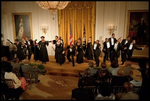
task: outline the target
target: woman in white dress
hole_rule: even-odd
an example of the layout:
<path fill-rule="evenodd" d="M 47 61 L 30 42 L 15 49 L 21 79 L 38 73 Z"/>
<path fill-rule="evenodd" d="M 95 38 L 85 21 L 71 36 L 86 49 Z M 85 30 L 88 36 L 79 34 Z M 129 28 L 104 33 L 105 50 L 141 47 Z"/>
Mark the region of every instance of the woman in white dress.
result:
<path fill-rule="evenodd" d="M 17 39 L 22 39 L 23 37 L 24 30 L 23 25 L 23 19 L 20 19 L 19 27 L 19 31 L 17 37 Z"/>

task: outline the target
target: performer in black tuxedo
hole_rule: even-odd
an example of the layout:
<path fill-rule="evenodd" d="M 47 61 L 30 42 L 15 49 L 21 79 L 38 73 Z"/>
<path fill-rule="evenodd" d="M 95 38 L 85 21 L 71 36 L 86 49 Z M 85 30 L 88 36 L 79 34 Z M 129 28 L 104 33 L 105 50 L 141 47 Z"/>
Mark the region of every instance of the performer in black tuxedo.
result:
<path fill-rule="evenodd" d="M 24 55 L 25 57 L 23 50 L 22 43 L 18 41 L 20 40 L 16 39 L 15 38 L 15 43 L 14 44 L 16 45 L 17 49 L 16 53 L 17 57 L 19 60 L 20 61 L 21 61 L 25 58 Z"/>
<path fill-rule="evenodd" d="M 111 59 L 111 62 L 114 61 L 118 62 L 118 58 L 120 57 L 120 51 L 123 50 L 123 47 L 121 43 L 121 39 L 120 37 L 114 45 L 113 52 Z"/>
<path fill-rule="evenodd" d="M 38 42 L 39 48 L 40 48 L 39 53 L 39 60 L 42 61 L 42 64 L 47 64 L 45 63 L 49 61 L 49 59 L 46 45 L 48 46 L 49 45 L 48 41 L 45 41 L 45 37 L 43 36 L 41 36 L 41 41 Z"/>
<path fill-rule="evenodd" d="M 134 49 L 141 50 L 145 49 L 143 48 L 139 48 L 136 46 L 136 42 L 135 39 L 133 39 L 129 46 L 127 50 L 128 59 L 130 62 Z"/>
<path fill-rule="evenodd" d="M 109 37 L 110 47 L 110 60 L 112 56 L 112 53 L 114 53 L 114 45 L 117 41 L 115 37 L 115 36 L 114 32 L 110 38 Z"/>
<path fill-rule="evenodd" d="M 86 49 L 85 54 L 85 58 L 87 58 L 87 60 L 93 60 L 93 54 L 92 47 L 91 36 L 88 40 Z"/>
<path fill-rule="evenodd" d="M 28 58 L 30 61 L 31 57 L 31 56 L 33 52 L 33 41 L 27 37 L 25 39 L 25 44 L 27 45 L 27 49 L 29 53 L 28 54 Z"/>
<path fill-rule="evenodd" d="M 97 68 L 99 65 L 99 61 L 100 51 L 100 47 L 99 40 L 96 40 L 93 47 L 94 55 L 95 60 Z"/>
<path fill-rule="evenodd" d="M 121 43 L 123 47 L 123 48 L 128 47 L 131 42 L 131 37 L 129 36 L 128 35 L 127 39 L 123 39 Z M 126 60 L 127 55 L 126 57 L 127 53 L 127 48 L 121 51 L 121 58 L 122 64 L 120 65 L 123 65 Z"/>
<path fill-rule="evenodd" d="M 72 44 L 68 46 L 67 49 L 68 50 L 67 55 L 67 59 L 70 61 L 68 62 L 72 62 L 72 65 L 75 66 L 74 62 L 75 50 L 75 46 L 74 48 L 73 44 Z M 71 55 L 71 60 L 70 58 Z"/>
<path fill-rule="evenodd" d="M 101 51 L 103 51 L 105 55 L 104 54 L 103 62 L 106 62 L 106 60 L 110 60 L 110 41 L 109 43 L 108 38 L 105 38 L 105 42 L 103 44 L 103 50 Z"/>

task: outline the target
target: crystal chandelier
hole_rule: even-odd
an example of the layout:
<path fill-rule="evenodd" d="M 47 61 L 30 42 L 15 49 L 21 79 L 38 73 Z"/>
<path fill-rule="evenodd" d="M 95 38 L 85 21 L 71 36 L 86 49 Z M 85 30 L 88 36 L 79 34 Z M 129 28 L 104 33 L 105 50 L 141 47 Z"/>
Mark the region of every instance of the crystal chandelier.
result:
<path fill-rule="evenodd" d="M 60 10 L 65 8 L 68 4 L 70 1 L 37 1 L 36 4 L 37 2 L 39 6 L 43 9 L 49 10 L 53 12 L 57 11 L 55 10 Z"/>

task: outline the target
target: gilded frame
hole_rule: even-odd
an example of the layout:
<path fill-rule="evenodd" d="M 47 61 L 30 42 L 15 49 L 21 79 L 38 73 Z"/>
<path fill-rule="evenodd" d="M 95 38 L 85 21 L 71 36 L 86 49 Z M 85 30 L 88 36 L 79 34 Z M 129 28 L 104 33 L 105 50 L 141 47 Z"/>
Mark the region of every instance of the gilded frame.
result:
<path fill-rule="evenodd" d="M 140 40 L 138 38 L 138 34 L 137 36 L 138 30 L 138 28 L 136 27 L 132 27 L 134 26 L 139 23 L 140 23 L 142 17 L 143 19 L 144 17 L 144 21 L 146 24 L 146 31 L 145 35 L 146 41 L 149 42 L 149 33 L 148 35 L 149 31 L 149 28 L 148 30 L 149 26 L 149 10 L 129 10 L 128 13 L 127 28 L 127 32 L 126 36 L 130 36 L 135 39 L 136 39 L 138 45 L 139 42 L 140 44 Z M 147 44 L 149 43 L 145 43 Z"/>
<path fill-rule="evenodd" d="M 26 36 L 30 38 L 28 39 L 32 39 L 33 38 L 32 27 L 32 15 L 29 11 L 29 13 L 12 13 L 12 21 L 13 27 L 14 39 L 19 39 L 20 40 L 25 39 Z"/>

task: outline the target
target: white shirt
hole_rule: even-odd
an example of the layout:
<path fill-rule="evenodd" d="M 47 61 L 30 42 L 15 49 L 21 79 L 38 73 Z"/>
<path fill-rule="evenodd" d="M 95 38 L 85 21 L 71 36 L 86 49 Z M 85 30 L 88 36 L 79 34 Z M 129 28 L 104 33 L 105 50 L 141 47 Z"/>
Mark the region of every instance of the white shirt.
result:
<path fill-rule="evenodd" d="M 125 44 L 129 42 L 127 41 L 126 39 Z"/>
<path fill-rule="evenodd" d="M 133 44 L 131 43 L 129 47 L 129 50 L 132 50 Z"/>
<path fill-rule="evenodd" d="M 26 41 L 28 42 L 28 45 L 30 45 L 30 41 Z"/>
<path fill-rule="evenodd" d="M 97 44 L 94 44 L 94 50 L 96 50 Z"/>
<path fill-rule="evenodd" d="M 135 81 L 134 79 L 129 82 L 133 84 L 133 86 L 142 86 L 142 81 Z"/>
<path fill-rule="evenodd" d="M 114 46 L 114 49 L 117 50 L 118 42 L 116 42 Z"/>
<path fill-rule="evenodd" d="M 108 49 L 109 47 L 110 49 L 110 43 L 108 42 L 106 44 Z"/>
<path fill-rule="evenodd" d="M 111 38 L 111 45 L 114 45 L 114 38 Z"/>
<path fill-rule="evenodd" d="M 13 79 L 15 81 L 14 85 L 15 89 L 16 89 L 21 86 L 21 82 L 15 74 L 11 72 L 5 72 L 4 78 L 7 79 Z"/>
<path fill-rule="evenodd" d="M 70 47 L 70 52 L 72 52 L 72 49 Z"/>

